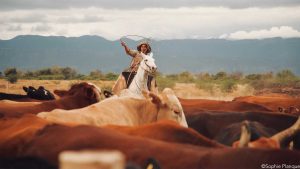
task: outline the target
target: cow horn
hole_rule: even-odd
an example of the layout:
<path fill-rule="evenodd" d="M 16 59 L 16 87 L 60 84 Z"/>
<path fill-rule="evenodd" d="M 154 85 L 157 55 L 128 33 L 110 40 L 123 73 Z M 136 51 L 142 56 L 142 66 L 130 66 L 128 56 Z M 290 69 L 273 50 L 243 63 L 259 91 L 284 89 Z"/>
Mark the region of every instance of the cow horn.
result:
<path fill-rule="evenodd" d="M 251 137 L 251 133 L 249 123 L 248 121 L 244 121 L 241 127 L 241 134 L 238 146 L 239 148 L 248 147 L 248 143 L 250 142 Z"/>
<path fill-rule="evenodd" d="M 272 139 L 278 142 L 279 143 L 281 148 L 287 147 L 292 140 L 300 131 L 300 115 L 298 119 L 291 127 L 290 127 L 272 136 L 271 139 Z"/>

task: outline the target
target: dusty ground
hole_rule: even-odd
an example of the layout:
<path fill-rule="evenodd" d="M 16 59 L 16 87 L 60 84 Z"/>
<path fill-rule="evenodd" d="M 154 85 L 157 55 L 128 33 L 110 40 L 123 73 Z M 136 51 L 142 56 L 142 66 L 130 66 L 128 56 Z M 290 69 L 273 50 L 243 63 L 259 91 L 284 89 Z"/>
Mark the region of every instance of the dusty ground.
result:
<path fill-rule="evenodd" d="M 229 101 L 236 97 L 254 95 L 255 90 L 251 87 L 247 85 L 239 85 L 238 84 L 237 89 L 230 93 L 226 93 L 219 91 L 221 90 L 217 88 L 212 91 L 208 91 L 201 89 L 197 88 L 195 84 L 181 83 L 177 83 L 174 88 L 174 90 L 177 96 L 183 98 L 198 98 L 202 99 L 219 100 L 224 100 Z"/>
<path fill-rule="evenodd" d="M 18 80 L 18 82 L 14 84 L 11 84 L 6 81 L 7 80 L 0 79 L 0 92 L 10 93 L 19 94 L 25 94 L 25 93 L 22 88 L 24 86 L 30 86 L 28 85 L 35 87 L 43 86 L 48 90 L 51 92 L 56 89 L 69 89 L 71 85 L 77 83 L 82 82 L 84 81 L 78 80 Z M 93 81 L 87 81 L 95 84 L 99 87 L 103 89 L 106 89 L 111 88 L 114 82 L 112 81 L 101 81 L 97 80 Z"/>
<path fill-rule="evenodd" d="M 237 89 L 231 93 L 224 93 L 217 89 L 213 90 L 213 92 L 199 89 L 194 84 L 182 83 L 177 83 L 173 89 L 178 97 L 185 98 L 198 98 L 218 100 L 232 100 L 234 97 L 250 95 L 253 95 L 255 91 L 254 89 L 246 85 L 238 85 Z M 18 80 L 18 82 L 14 84 L 9 84 L 5 79 L 0 79 L 0 92 L 19 94 L 25 94 L 22 88 L 24 86 L 32 86 L 37 87 L 41 85 L 47 89 L 52 92 L 56 89 L 68 89 L 72 84 L 81 82 L 83 81 L 77 80 Z M 114 83 L 113 81 L 107 81 L 94 80 L 88 82 L 94 83 L 102 89 L 110 89 Z"/>

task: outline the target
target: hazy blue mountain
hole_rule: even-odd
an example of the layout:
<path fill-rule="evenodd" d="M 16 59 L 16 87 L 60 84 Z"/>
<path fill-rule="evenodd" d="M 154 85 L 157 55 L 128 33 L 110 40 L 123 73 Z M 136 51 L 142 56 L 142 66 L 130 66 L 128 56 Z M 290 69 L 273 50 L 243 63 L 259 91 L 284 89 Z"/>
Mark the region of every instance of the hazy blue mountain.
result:
<path fill-rule="evenodd" d="M 292 38 L 288 39 L 274 38 L 260 40 L 232 40 L 216 39 L 196 40 L 192 39 L 152 41 L 152 46 L 159 70 L 164 73 L 175 73 L 183 71 L 200 72 L 208 72 L 229 71 L 227 72 L 240 71 L 246 73 L 277 71 L 288 68 L 300 76 L 300 38 Z M 75 68 L 80 72 L 87 73 L 98 68 L 104 72 L 119 72 L 129 65 L 131 58 L 124 53 L 124 49 L 121 46 L 119 41 L 110 41 L 98 36 L 90 36 L 72 37 L 68 38 L 59 36 L 49 36 L 51 37 L 28 35 L 22 35 L 9 40 L 0 40 L 0 72 L 9 67 L 16 67 L 25 70 L 32 70 L 55 65 L 62 66 L 69 66 Z M 127 39 L 126 42 L 132 48 L 136 47 L 137 42 L 132 40 Z"/>

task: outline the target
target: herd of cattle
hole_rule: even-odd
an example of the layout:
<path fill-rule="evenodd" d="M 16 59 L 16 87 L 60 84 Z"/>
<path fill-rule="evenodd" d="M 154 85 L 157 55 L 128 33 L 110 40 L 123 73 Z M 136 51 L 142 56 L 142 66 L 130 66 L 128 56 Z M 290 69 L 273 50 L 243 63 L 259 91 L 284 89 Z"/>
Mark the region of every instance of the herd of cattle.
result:
<path fill-rule="evenodd" d="M 58 157 L 60 153 L 66 150 L 118 150 L 125 154 L 128 168 L 144 168 L 150 159 L 156 163 L 152 168 L 171 169 L 216 169 L 223 168 L 227 169 L 236 168 L 272 168 L 272 165 L 278 165 L 282 168 L 300 168 L 300 121 L 299 116 L 300 98 L 285 96 L 254 96 L 238 97 L 231 101 L 222 101 L 199 99 L 187 99 L 177 98 L 171 89 L 165 89 L 160 95 L 144 92 L 145 99 L 137 99 L 129 97 L 115 98 L 106 98 L 98 87 L 92 84 L 83 82 L 72 86 L 69 90 L 55 90 L 54 92 L 58 98 L 42 87 L 36 90 L 32 87 L 24 88 L 28 95 L 16 95 L 0 93 L 0 168 L 57 168 L 59 164 Z"/>

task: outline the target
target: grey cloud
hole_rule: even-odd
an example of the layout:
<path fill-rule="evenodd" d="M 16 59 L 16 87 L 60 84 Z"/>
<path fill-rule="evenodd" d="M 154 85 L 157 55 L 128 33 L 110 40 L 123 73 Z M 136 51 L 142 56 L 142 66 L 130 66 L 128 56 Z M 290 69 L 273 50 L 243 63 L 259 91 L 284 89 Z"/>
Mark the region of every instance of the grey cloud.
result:
<path fill-rule="evenodd" d="M 40 24 L 36 26 L 33 26 L 31 29 L 32 32 L 46 32 L 51 30 L 53 28 L 51 27 L 46 24 Z"/>
<path fill-rule="evenodd" d="M 262 7 L 292 6 L 300 5 L 300 0 L 162 0 L 132 0 L 128 1 L 120 0 L 67 0 L 1 0 L 0 5 L 0 9 L 6 10 L 17 9 L 32 9 L 43 8 L 47 9 L 74 8 L 97 7 L 108 8 L 129 9 L 148 8 L 152 7 L 173 8 L 184 6 L 188 7 L 201 6 L 222 6 L 232 8 Z"/>
<path fill-rule="evenodd" d="M 86 15 L 88 16 L 78 17 L 60 17 L 57 21 L 60 23 L 86 23 L 99 22 L 103 22 L 107 20 L 103 18 L 105 17 L 94 16 Z"/>

